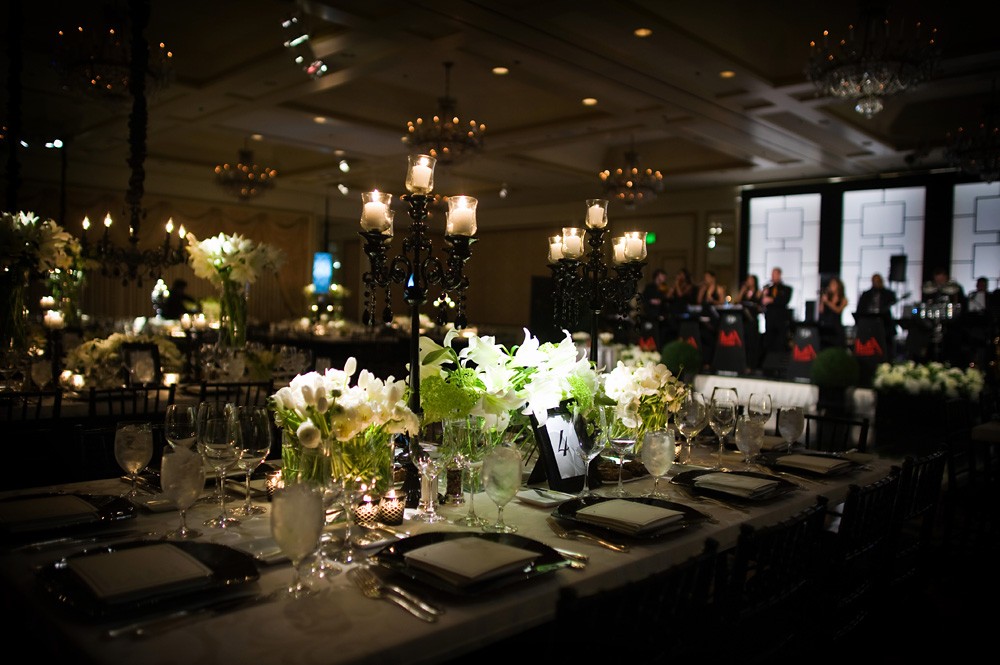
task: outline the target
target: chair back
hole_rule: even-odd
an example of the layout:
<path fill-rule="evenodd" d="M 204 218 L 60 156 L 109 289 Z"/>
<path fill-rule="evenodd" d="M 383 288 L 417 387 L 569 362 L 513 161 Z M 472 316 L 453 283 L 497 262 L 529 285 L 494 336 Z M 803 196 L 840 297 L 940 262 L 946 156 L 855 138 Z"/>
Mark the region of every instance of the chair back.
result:
<path fill-rule="evenodd" d="M 857 418 L 842 416 L 811 414 L 806 413 L 805 418 L 805 431 L 803 440 L 806 449 L 828 452 L 842 452 L 853 450 L 860 452 L 866 452 L 870 422 L 867 417 Z"/>
<path fill-rule="evenodd" d="M 62 398 L 62 390 L 56 390 L 0 391 L 0 422 L 8 423 L 13 422 L 35 421 L 45 419 L 59 418 L 61 416 Z"/>
<path fill-rule="evenodd" d="M 929 563 L 927 559 L 933 539 L 936 518 L 939 510 L 942 485 L 947 458 L 944 449 L 919 457 L 907 456 L 902 463 L 890 537 L 889 553 L 890 573 L 888 583 L 896 588 L 925 572 Z"/>
<path fill-rule="evenodd" d="M 168 405 L 173 404 L 175 400 L 176 384 L 165 386 L 155 385 L 106 388 L 92 387 L 89 392 L 88 403 L 88 413 L 91 418 L 130 416 L 158 416 L 161 420 Z"/>
<path fill-rule="evenodd" d="M 269 398 L 273 392 L 273 379 L 258 381 L 226 382 L 216 382 L 202 381 L 199 390 L 199 402 L 210 402 L 216 404 L 222 404 L 231 403 L 240 406 L 266 406 Z"/>

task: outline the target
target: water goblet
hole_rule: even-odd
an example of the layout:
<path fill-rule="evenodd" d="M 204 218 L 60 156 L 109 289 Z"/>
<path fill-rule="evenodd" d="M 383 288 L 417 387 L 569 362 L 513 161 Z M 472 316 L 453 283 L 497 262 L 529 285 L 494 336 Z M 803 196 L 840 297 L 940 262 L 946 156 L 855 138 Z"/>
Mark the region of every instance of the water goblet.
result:
<path fill-rule="evenodd" d="M 445 458 L 440 445 L 428 440 L 422 440 L 418 437 L 411 437 L 411 457 L 420 474 L 421 482 L 421 494 L 419 511 L 411 519 L 428 523 L 446 521 L 445 517 L 437 513 L 438 489 L 438 480 L 445 466 Z"/>
<path fill-rule="evenodd" d="M 769 393 L 752 393 L 748 399 L 747 406 L 747 415 L 765 425 L 770 420 L 772 413 L 772 399 Z"/>
<path fill-rule="evenodd" d="M 589 480 L 589 468 L 593 460 L 597 458 L 607 445 L 606 429 L 601 427 L 598 423 L 589 421 L 580 409 L 574 409 L 573 418 L 573 424 L 576 435 L 577 446 L 576 450 L 583 462 L 583 488 L 577 497 L 584 498 L 598 495 L 590 489 Z"/>
<path fill-rule="evenodd" d="M 53 380 L 53 366 L 51 361 L 47 359 L 34 360 L 30 367 L 30 373 L 31 379 L 38 390 L 45 390 L 47 385 Z"/>
<path fill-rule="evenodd" d="M 615 489 L 611 491 L 611 496 L 622 497 L 628 497 L 632 494 L 623 488 L 623 472 L 625 460 L 628 453 L 636 448 L 636 430 L 625 425 L 616 415 L 614 407 L 599 407 L 598 411 L 607 446 L 611 448 L 617 456 L 619 469 L 618 482 Z"/>
<path fill-rule="evenodd" d="M 479 527 L 487 524 L 488 520 L 476 514 L 474 503 L 475 494 L 480 490 L 483 459 L 489 447 L 489 441 L 497 438 L 502 434 L 495 429 L 484 431 L 484 420 L 479 417 L 471 416 L 460 425 L 456 423 L 452 425 L 457 431 L 452 434 L 460 438 L 462 446 L 462 451 L 459 455 L 463 472 L 463 483 L 469 494 L 468 503 L 468 510 L 464 516 L 454 520 L 455 524 L 464 526 Z"/>
<path fill-rule="evenodd" d="M 246 405 L 234 407 L 231 417 L 235 419 L 240 431 L 239 447 L 241 452 L 235 466 L 245 472 L 245 499 L 243 504 L 231 510 L 230 514 L 239 517 L 249 517 L 266 513 L 266 509 L 252 502 L 250 482 L 253 471 L 264 461 L 271 449 L 271 429 L 268 409 L 264 407 Z"/>
<path fill-rule="evenodd" d="M 690 391 L 682 398 L 682 402 L 675 418 L 675 424 L 680 434 L 684 436 L 686 447 L 685 463 L 691 461 L 693 441 L 700 433 L 708 423 L 708 408 L 704 396 L 700 392 Z"/>
<path fill-rule="evenodd" d="M 735 389 L 729 388 L 716 387 L 713 391 L 713 395 L 709 408 L 709 425 L 718 438 L 718 462 L 715 468 L 722 469 L 722 458 L 726 438 L 734 429 L 737 413 L 738 397 Z"/>
<path fill-rule="evenodd" d="M 675 436 L 672 430 L 655 430 L 646 432 L 641 449 L 641 460 L 646 468 L 654 478 L 654 484 L 652 489 L 644 496 L 656 498 L 669 498 L 668 494 L 659 491 L 659 481 L 668 474 L 674 462 L 676 454 Z"/>
<path fill-rule="evenodd" d="M 482 477 L 486 493 L 496 505 L 498 511 L 496 523 L 487 524 L 482 527 L 485 532 L 496 533 L 516 533 L 517 526 L 506 524 L 503 519 L 503 511 L 505 506 L 515 496 L 521 485 L 522 473 L 522 459 L 516 449 L 503 445 L 499 445 L 487 453 L 483 460 Z"/>
<path fill-rule="evenodd" d="M 787 406 L 779 409 L 778 418 L 778 426 L 779 434 L 786 444 L 789 453 L 796 442 L 802 435 L 804 430 L 804 409 L 800 406 Z"/>
<path fill-rule="evenodd" d="M 289 478 L 283 487 L 276 489 L 272 498 L 270 521 L 271 534 L 281 550 L 289 559 L 292 564 L 292 579 L 285 593 L 292 598 L 298 598 L 315 593 L 304 581 L 304 561 L 318 549 L 325 515 L 322 489 L 319 485 L 308 482 L 296 482 Z"/>
<path fill-rule="evenodd" d="M 190 405 L 172 404 L 167 407 L 164 418 L 164 437 L 172 447 L 194 449 L 196 445 L 197 436 L 197 408 Z"/>
<path fill-rule="evenodd" d="M 736 424 L 734 439 L 738 449 L 743 456 L 744 464 L 749 471 L 754 468 L 754 463 L 760 454 L 762 446 L 764 431 L 764 423 L 748 415 L 738 417 Z"/>
<path fill-rule="evenodd" d="M 204 461 L 198 452 L 188 447 L 168 447 L 163 450 L 161 461 L 161 486 L 164 496 L 173 502 L 179 511 L 180 523 L 177 529 L 167 532 L 163 537 L 170 540 L 194 538 L 200 536 L 201 532 L 186 525 L 186 511 L 197 499 L 204 489 L 205 475 Z"/>
<path fill-rule="evenodd" d="M 114 453 L 117 462 L 128 475 L 131 482 L 130 488 L 124 496 L 129 499 L 133 499 L 138 495 L 137 487 L 138 473 L 151 462 L 153 451 L 152 428 L 149 422 L 119 422 L 116 428 L 114 443 Z"/>
<path fill-rule="evenodd" d="M 231 408 L 222 406 L 203 409 L 204 418 L 199 427 L 197 446 L 203 458 L 215 472 L 219 495 L 218 499 L 220 508 L 219 515 L 204 522 L 205 526 L 224 529 L 238 525 L 241 521 L 228 515 L 226 507 L 226 493 L 224 489 L 224 481 L 226 472 L 235 467 L 241 455 L 240 439 L 241 435 L 238 425 L 232 415 Z"/>

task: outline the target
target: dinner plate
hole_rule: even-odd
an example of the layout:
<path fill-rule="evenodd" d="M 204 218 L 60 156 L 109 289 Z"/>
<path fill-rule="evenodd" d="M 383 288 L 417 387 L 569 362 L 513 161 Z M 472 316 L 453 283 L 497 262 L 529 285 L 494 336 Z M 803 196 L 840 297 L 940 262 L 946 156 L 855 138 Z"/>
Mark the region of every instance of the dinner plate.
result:
<path fill-rule="evenodd" d="M 465 532 L 425 532 L 398 541 L 372 554 L 369 560 L 389 570 L 434 588 L 456 595 L 474 596 L 495 592 L 517 583 L 536 578 L 568 565 L 568 561 L 552 548 L 540 542 L 514 534 L 475 533 Z M 427 570 L 411 565 L 406 557 L 407 553 L 429 545 L 460 538 L 479 538 L 535 552 L 539 557 L 524 567 L 501 575 L 464 585 L 455 584 Z"/>
<path fill-rule="evenodd" d="M 863 466 L 855 461 L 841 454 L 835 453 L 811 452 L 793 449 L 792 454 L 809 455 L 823 458 L 844 460 L 848 462 L 848 466 L 829 472 L 810 469 L 795 465 L 786 465 L 782 463 L 781 458 L 788 455 L 788 452 L 763 452 L 759 458 L 761 463 L 770 468 L 780 469 L 789 473 L 806 477 L 830 477 L 853 473 Z"/>
<path fill-rule="evenodd" d="M 196 603 L 202 597 L 216 599 L 223 593 L 234 591 L 259 579 L 259 572 L 252 556 L 227 546 L 214 543 L 179 541 L 135 541 L 119 544 L 95 547 L 63 558 L 49 564 L 38 571 L 38 577 L 44 589 L 56 603 L 83 618 L 98 619 L 133 617 L 141 613 L 165 610 Z M 76 560 L 139 548 L 162 545 L 166 542 L 181 550 L 209 570 L 209 575 L 193 583 L 169 585 L 140 594 L 131 594 L 124 599 L 110 600 L 99 597 L 87 583 L 74 570 L 71 564 Z"/>
<path fill-rule="evenodd" d="M 799 489 L 798 485 L 785 479 L 767 474 L 745 471 L 726 471 L 728 473 L 775 481 L 777 484 L 773 490 L 764 494 L 752 497 L 748 496 L 742 496 L 728 492 L 700 487 L 695 484 L 698 477 L 705 474 L 719 472 L 714 469 L 696 469 L 679 473 L 671 478 L 670 482 L 683 487 L 697 494 L 703 494 L 729 500 L 753 503 L 765 502 Z"/>
<path fill-rule="evenodd" d="M 516 493 L 516 498 L 521 502 L 538 507 L 552 507 L 574 498 L 574 495 L 544 488 L 527 488 Z"/>
<path fill-rule="evenodd" d="M 0 540 L 7 542 L 69 535 L 75 533 L 89 531 L 97 527 L 133 518 L 137 512 L 136 506 L 127 499 L 120 496 L 78 493 L 72 494 L 41 493 L 11 497 L 0 500 L 2 509 L 23 515 L 25 511 L 36 510 L 36 518 L 22 521 L 0 519 Z M 71 504 L 73 502 L 93 509 L 78 513 Z"/>
<path fill-rule="evenodd" d="M 575 498 L 560 505 L 551 513 L 554 517 L 574 523 L 574 528 L 580 528 L 599 535 L 617 536 L 622 535 L 638 539 L 652 539 L 661 537 L 710 520 L 709 516 L 687 505 L 653 497 L 626 497 L 619 499 L 683 512 L 681 520 L 665 525 L 661 528 L 645 532 L 633 533 L 595 524 L 579 518 L 576 513 L 585 507 L 612 500 L 618 497 L 591 496 Z"/>

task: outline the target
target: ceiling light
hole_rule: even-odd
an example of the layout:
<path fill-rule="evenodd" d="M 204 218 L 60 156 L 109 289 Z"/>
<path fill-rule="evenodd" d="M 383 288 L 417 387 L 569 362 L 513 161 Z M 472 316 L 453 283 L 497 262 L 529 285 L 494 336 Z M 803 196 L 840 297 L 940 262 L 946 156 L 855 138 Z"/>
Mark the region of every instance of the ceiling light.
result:
<path fill-rule="evenodd" d="M 509 73 L 509 68 L 502 66 L 499 66 L 492 68 L 492 73 L 499 76 L 506 75 Z"/>
<path fill-rule="evenodd" d="M 338 183 L 337 188 L 341 194 L 345 196 L 349 194 L 349 188 L 345 185 L 342 183 Z"/>
<path fill-rule="evenodd" d="M 634 146 L 625 153 L 626 167 L 602 171 L 599 176 L 609 197 L 621 201 L 630 206 L 654 200 L 663 189 L 663 177 L 660 171 L 639 167 L 639 156 L 635 151 Z"/>
<path fill-rule="evenodd" d="M 1000 180 L 1000 110 L 994 90 L 994 100 L 986 107 L 983 119 L 976 125 L 968 128 L 960 127 L 953 133 L 948 133 L 946 153 L 949 159 L 965 173 L 975 176 L 988 183 Z"/>
<path fill-rule="evenodd" d="M 251 134 L 250 138 L 255 141 L 262 141 L 263 139 L 263 135 L 259 133 L 253 133 L 255 134 Z"/>
<path fill-rule="evenodd" d="M 581 103 L 586 106 L 592 106 L 597 105 L 598 101 L 596 98 L 589 97 L 581 100 Z"/>
<path fill-rule="evenodd" d="M 731 70 L 723 70 L 719 72 L 719 77 L 723 79 L 730 79 L 735 77 L 736 73 Z"/>
<path fill-rule="evenodd" d="M 350 166 L 347 160 L 341 159 L 338 165 L 339 170 L 344 173 L 348 173 L 350 170 Z"/>
<path fill-rule="evenodd" d="M 652 34 L 652 30 L 648 28 L 636 28 L 633 33 L 636 37 L 643 38 L 647 37 Z"/>
<path fill-rule="evenodd" d="M 236 164 L 225 163 L 215 166 L 216 183 L 225 191 L 243 201 L 247 201 L 260 195 L 274 187 L 274 181 L 278 172 L 272 168 L 262 166 L 254 162 L 252 151 L 245 147 L 238 152 L 238 160 Z"/>
<path fill-rule="evenodd" d="M 911 33 L 890 23 L 885 14 L 884 3 L 862 2 L 861 18 L 857 26 L 849 25 L 847 36 L 838 40 L 825 31 L 820 42 L 810 41 L 811 53 L 806 74 L 820 93 L 850 101 L 858 113 L 869 118 L 882 111 L 884 98 L 913 88 L 930 77 L 939 56 L 939 50 L 936 40 L 936 29 L 928 29 L 918 22 Z"/>
<path fill-rule="evenodd" d="M 415 150 L 435 157 L 439 165 L 456 163 L 468 155 L 480 152 L 483 146 L 483 133 L 486 129 L 485 124 L 478 124 L 474 119 L 463 125 L 457 114 L 455 99 L 450 96 L 450 72 L 453 62 L 445 62 L 445 94 L 439 100 L 438 113 L 426 120 L 421 117 L 407 123 L 407 135 L 401 139 Z"/>

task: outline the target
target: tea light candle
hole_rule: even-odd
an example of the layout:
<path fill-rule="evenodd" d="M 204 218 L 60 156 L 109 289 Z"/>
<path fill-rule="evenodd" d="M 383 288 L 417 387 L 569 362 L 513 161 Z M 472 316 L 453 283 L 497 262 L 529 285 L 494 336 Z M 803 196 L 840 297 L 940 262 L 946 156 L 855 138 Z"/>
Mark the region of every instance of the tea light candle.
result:
<path fill-rule="evenodd" d="M 178 384 L 180 376 L 178 373 L 163 373 L 163 379 L 164 385 L 170 386 Z"/>
<path fill-rule="evenodd" d="M 284 486 L 284 484 L 280 469 L 267 476 L 265 484 L 265 490 L 268 501 L 272 500 L 274 492 Z"/>
<path fill-rule="evenodd" d="M 622 264 L 626 262 L 625 247 L 626 238 L 624 236 L 620 236 L 613 239 L 612 243 L 613 245 L 613 261 L 617 264 Z"/>
<path fill-rule="evenodd" d="M 362 500 L 355 508 L 355 517 L 358 523 L 365 526 L 370 526 L 378 519 L 379 509 L 378 505 L 373 501 L 371 496 L 367 494 L 363 496 Z"/>
<path fill-rule="evenodd" d="M 562 235 L 558 235 L 549 237 L 549 253 L 548 258 L 549 262 L 554 263 L 558 262 L 559 260 L 563 258 L 562 239 Z"/>
<path fill-rule="evenodd" d="M 414 194 L 430 194 L 433 188 L 433 173 L 436 160 L 434 157 L 427 155 L 411 155 L 408 160 L 409 162 L 409 168 L 406 180 L 406 187 L 408 191 Z"/>
<path fill-rule="evenodd" d="M 44 324 L 47 328 L 54 329 L 62 329 L 65 325 L 65 321 L 62 312 L 55 310 L 48 310 L 44 315 Z"/>
<path fill-rule="evenodd" d="M 563 257 L 569 259 L 576 259 L 583 255 L 584 248 L 583 243 L 583 231 L 578 228 L 563 228 L 562 241 L 562 249 Z"/>
<path fill-rule="evenodd" d="M 70 384 L 73 389 L 78 390 L 83 388 L 85 384 L 84 376 L 81 374 L 73 374 L 71 377 Z"/>
<path fill-rule="evenodd" d="M 604 228 L 607 224 L 607 210 L 608 200 L 592 199 L 587 201 L 587 213 L 585 223 L 588 228 Z"/>
<path fill-rule="evenodd" d="M 194 328 L 200 330 L 205 330 L 208 326 L 208 322 L 206 316 L 201 313 L 197 313 L 194 318 Z"/>
<path fill-rule="evenodd" d="M 390 490 L 381 499 L 379 505 L 378 520 L 387 525 L 394 526 L 402 524 L 405 510 L 405 505 L 404 501 L 397 497 L 395 490 Z"/>
<path fill-rule="evenodd" d="M 363 230 L 383 232 L 387 230 L 391 224 L 389 216 L 389 207 L 392 195 L 376 190 L 362 194 L 363 204 L 363 211 L 360 224 Z"/>
<path fill-rule="evenodd" d="M 193 323 L 191 315 L 187 313 L 183 313 L 180 319 L 180 323 L 183 330 L 191 330 Z"/>
<path fill-rule="evenodd" d="M 645 237 L 645 232 L 629 232 L 625 234 L 625 258 L 630 261 L 638 261 L 646 258 Z"/>
<path fill-rule="evenodd" d="M 471 236 L 475 234 L 477 229 L 476 214 L 477 198 L 466 196 L 454 196 L 449 199 L 449 211 L 446 224 L 446 233 L 450 235 Z"/>
<path fill-rule="evenodd" d="M 51 296 L 47 295 L 42 297 L 39 303 L 42 308 L 47 309 L 52 309 L 55 305 L 55 299 Z"/>

